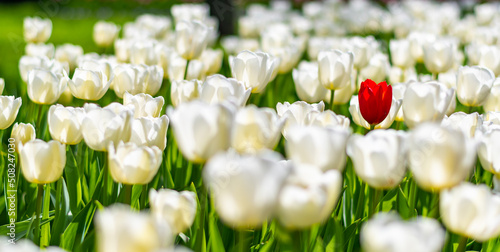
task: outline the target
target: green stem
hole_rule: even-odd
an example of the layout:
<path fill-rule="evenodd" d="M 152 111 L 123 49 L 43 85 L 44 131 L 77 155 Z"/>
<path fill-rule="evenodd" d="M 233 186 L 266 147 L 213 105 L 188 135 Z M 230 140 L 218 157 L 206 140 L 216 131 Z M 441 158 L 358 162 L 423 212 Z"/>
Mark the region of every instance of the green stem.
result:
<path fill-rule="evenodd" d="M 248 243 L 247 234 L 248 232 L 244 230 L 238 230 L 238 250 L 236 251 L 243 252 L 249 251 L 248 247 Z"/>
<path fill-rule="evenodd" d="M 335 112 L 334 109 L 334 95 L 335 91 L 333 88 L 331 91 L 330 103 L 330 107 L 333 112 Z"/>
<path fill-rule="evenodd" d="M 355 221 L 361 219 L 362 219 L 364 213 L 365 199 L 365 190 L 366 184 L 363 182 L 361 182 L 361 186 L 358 199 L 357 209 L 354 222 Z"/>
<path fill-rule="evenodd" d="M 186 60 L 186 66 L 183 79 L 186 80 L 188 74 L 189 64 L 190 60 Z"/>
<path fill-rule="evenodd" d="M 370 131 L 374 130 L 376 125 L 372 125 L 371 123 L 370 127 L 369 131 Z"/>
<path fill-rule="evenodd" d="M 409 195 L 409 208 L 411 212 L 412 210 L 412 217 L 415 212 L 416 199 L 417 197 L 418 190 L 416 182 L 413 180 L 411 180 L 411 185 Z"/>
<path fill-rule="evenodd" d="M 460 237 L 457 249 L 455 252 L 465 252 L 467 244 L 468 238 L 463 236 L 460 236 Z"/>
<path fill-rule="evenodd" d="M 37 193 L 36 210 L 35 214 L 34 227 L 34 241 L 32 241 L 36 244 L 40 244 L 40 215 L 42 208 L 43 193 L 44 189 L 44 185 L 42 184 L 38 184 Z"/>
<path fill-rule="evenodd" d="M 37 121 L 36 127 L 37 125 L 36 132 L 38 133 L 38 137 L 41 138 L 43 137 L 42 133 L 43 133 L 41 128 L 41 124 L 43 115 L 43 106 L 45 105 L 38 104 L 38 108 L 39 108 L 37 116 L 38 116 Z"/>
<path fill-rule="evenodd" d="M 300 231 L 292 231 L 293 249 L 292 251 L 296 251 L 298 252 L 302 251 L 302 244 L 301 240 Z"/>
<path fill-rule="evenodd" d="M 369 212 L 369 218 L 371 218 L 371 216 L 377 212 L 377 206 L 380 201 L 381 195 L 382 195 L 382 191 L 381 189 L 373 188 L 372 187 L 371 204 Z"/>
<path fill-rule="evenodd" d="M 431 197 L 432 197 L 431 209 L 430 209 L 428 214 L 429 216 L 430 217 L 436 219 L 439 217 L 439 209 L 440 193 L 438 192 L 433 192 Z"/>
<path fill-rule="evenodd" d="M 132 189 L 133 185 L 125 184 L 123 185 L 124 189 L 124 203 L 128 205 L 131 205 L 131 203 Z"/>
<path fill-rule="evenodd" d="M 108 185 L 108 167 L 107 162 L 108 164 L 108 159 L 107 155 L 105 155 L 103 169 L 104 174 L 103 175 L 103 192 L 102 190 L 103 196 L 103 202 L 102 202 L 104 206 L 108 206 Z"/>
<path fill-rule="evenodd" d="M 146 184 L 144 185 L 142 185 L 142 190 L 141 194 L 140 207 L 139 206 L 140 210 L 146 208 L 146 205 L 148 197 L 149 197 L 148 192 L 148 185 Z"/>
<path fill-rule="evenodd" d="M 42 219 L 45 219 L 44 220 L 49 218 L 49 212 L 51 196 L 50 193 L 50 184 L 46 184 L 45 186 L 43 200 L 43 204 Z M 50 240 L 50 222 L 47 222 L 41 226 L 41 230 L 42 230 L 41 234 L 40 247 L 45 247 L 49 246 Z"/>

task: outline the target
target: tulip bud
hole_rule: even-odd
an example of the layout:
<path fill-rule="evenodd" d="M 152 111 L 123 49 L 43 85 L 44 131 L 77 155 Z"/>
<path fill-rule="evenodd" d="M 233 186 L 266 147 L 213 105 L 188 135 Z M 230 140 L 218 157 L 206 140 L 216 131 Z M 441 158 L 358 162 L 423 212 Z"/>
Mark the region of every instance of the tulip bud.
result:
<path fill-rule="evenodd" d="M 405 122 L 407 126 L 411 128 L 423 122 L 440 122 L 443 118 L 449 106 L 452 99 L 453 99 L 454 89 L 448 89 L 443 84 L 432 81 L 424 83 L 416 82 L 410 82 L 408 85 L 404 95 L 402 108 Z"/>
<path fill-rule="evenodd" d="M 270 81 L 275 77 L 279 63 L 279 58 L 276 58 L 266 53 L 259 52 L 255 53 L 250 51 L 242 51 L 235 57 L 230 56 L 229 59 L 232 75 L 236 79 L 243 82 L 246 87 L 252 89 L 252 93 L 261 93 Z"/>
<path fill-rule="evenodd" d="M 134 112 L 125 108 L 121 111 L 117 111 L 109 106 L 103 108 L 90 104 L 86 104 L 84 108 L 86 112 L 82 122 L 82 134 L 86 144 L 92 149 L 98 151 L 106 151 L 111 142 L 117 144 L 121 141 L 129 141 L 131 133 L 131 126 Z"/>
<path fill-rule="evenodd" d="M 74 73 L 73 78 L 67 83 L 74 97 L 85 100 L 93 100 L 93 101 L 101 99 L 105 94 L 110 86 L 110 82 L 108 82 L 108 77 L 101 71 L 96 71 L 88 70 L 77 68 Z"/>
<path fill-rule="evenodd" d="M 470 66 L 464 66 L 459 68 L 457 76 L 457 97 L 459 101 L 463 104 L 467 106 L 478 106 L 482 105 L 490 93 L 491 88 L 495 79 L 495 77 L 492 71 L 484 67 L 476 66 L 468 67 Z"/>
<path fill-rule="evenodd" d="M 44 43 L 50 38 L 52 30 L 52 23 L 50 19 L 43 19 L 39 17 L 25 17 L 23 23 L 23 33 L 25 42 L 40 43 L 38 42 Z"/>
<path fill-rule="evenodd" d="M 162 152 L 158 147 L 138 146 L 134 143 L 129 142 L 124 144 L 121 140 L 115 149 L 113 141 L 108 145 L 108 155 L 109 169 L 112 179 L 119 183 L 132 185 L 135 184 L 147 184 L 152 180 L 158 171 L 162 161 Z"/>
<path fill-rule="evenodd" d="M 159 251 L 163 246 L 172 245 L 174 240 L 174 235 L 168 226 L 164 225 L 160 227 L 159 223 L 155 223 L 154 218 L 148 213 L 131 211 L 129 206 L 116 204 L 97 212 L 95 218 L 96 242 L 98 251 L 115 251 L 132 252 L 136 251 L 151 252 Z"/>
<path fill-rule="evenodd" d="M 190 161 L 199 163 L 205 161 L 216 153 L 227 149 L 230 145 L 230 131 L 233 119 L 234 112 L 231 108 L 221 104 L 210 105 L 198 100 L 181 104 L 174 110 L 171 106 L 167 110 L 167 114 L 171 121 L 175 138 L 178 145 L 184 156 Z"/>
<path fill-rule="evenodd" d="M 120 27 L 111 22 L 101 21 L 99 21 L 94 25 L 93 30 L 93 39 L 96 44 L 100 47 L 109 47 L 114 41 L 118 36 L 119 31 Z"/>
<path fill-rule="evenodd" d="M 2 113 L 0 113 L 0 129 L 2 130 L 6 129 L 13 123 L 16 118 L 20 108 L 22 104 L 22 100 L 20 97 L 16 98 L 13 96 L 0 96 L 0 111 L 2 111 Z"/>
<path fill-rule="evenodd" d="M 303 101 L 298 101 L 291 104 L 288 102 L 284 102 L 283 104 L 279 102 L 276 106 L 277 114 L 282 118 L 286 120 L 285 126 L 282 132 L 286 140 L 288 134 L 287 133 L 288 128 L 294 125 L 306 125 L 307 119 L 307 115 L 312 111 L 323 112 L 324 108 L 324 104 L 322 101 L 318 103 L 314 104 L 309 104 Z"/>
<path fill-rule="evenodd" d="M 450 189 L 441 191 L 440 196 L 440 216 L 447 229 L 462 236 L 469 237 L 480 242 L 483 242 L 496 237 L 500 236 L 500 218 L 498 214 L 500 211 L 500 196 L 493 194 L 489 188 L 485 185 L 474 185 L 468 182 L 464 182 L 459 185 Z"/>
<path fill-rule="evenodd" d="M 65 145 L 53 140 L 46 142 L 42 140 L 36 139 L 20 145 L 19 146 L 21 170 L 26 180 L 31 183 L 44 184 L 52 183 L 58 180 L 61 176 L 66 163 L 66 149 Z"/>
<path fill-rule="evenodd" d="M 200 94 L 200 91 L 202 86 L 202 82 L 198 80 L 190 80 L 192 81 L 185 80 L 180 81 L 173 81 L 171 84 L 171 100 L 172 104 L 176 107 L 183 103 L 191 101 L 198 98 Z"/>
<path fill-rule="evenodd" d="M 64 144 L 73 145 L 77 144 L 83 139 L 81 126 L 85 113 L 84 108 L 65 107 L 59 104 L 51 106 L 49 110 L 47 120 L 49 127 L 49 131 L 52 138 Z"/>
<path fill-rule="evenodd" d="M 422 189 L 429 190 L 439 190 L 453 187 L 457 185 L 469 175 L 473 168 L 476 152 L 476 147 L 473 140 L 469 139 L 460 131 L 444 127 L 434 124 L 424 124 L 412 130 L 409 138 L 408 147 L 408 159 L 409 167 L 413 174 L 415 180 Z"/>
<path fill-rule="evenodd" d="M 218 154 L 211 158 L 204 167 L 203 172 L 203 179 L 210 190 L 213 194 L 214 207 L 222 221 L 231 226 L 238 229 L 245 228 L 255 228 L 261 226 L 263 222 L 270 219 L 275 210 L 278 199 L 279 193 L 288 174 L 288 170 L 279 163 L 282 158 L 278 153 L 270 151 L 263 151 L 256 154 L 248 155 L 239 155 L 233 151 Z"/>
<path fill-rule="evenodd" d="M 325 171 L 332 169 L 341 171 L 344 169 L 346 161 L 346 155 L 345 150 L 348 138 L 350 134 L 350 130 L 339 128 L 323 128 L 316 126 L 300 126 L 296 125 L 291 127 L 288 132 L 285 147 L 288 158 L 298 164 L 311 165 Z"/>
<path fill-rule="evenodd" d="M 387 130 L 373 130 L 364 136 L 358 135 L 353 135 L 349 140 L 347 147 L 347 153 L 352 159 L 356 174 L 365 182 L 372 187 L 382 189 L 388 189 L 393 188 L 401 182 L 406 173 L 405 161 L 406 151 L 406 147 L 404 143 L 406 136 L 403 131 L 397 131 L 391 129 Z"/>
<path fill-rule="evenodd" d="M 283 225 L 289 229 L 298 229 L 307 228 L 315 224 L 324 222 L 330 217 L 340 195 L 342 183 L 342 176 L 340 172 L 336 170 L 331 170 L 324 172 L 316 168 L 303 165 L 294 165 L 291 173 L 287 179 L 285 184 L 279 195 L 277 210 L 280 221 Z"/>
<path fill-rule="evenodd" d="M 208 36 L 211 28 L 208 27 L 204 24 L 198 21 L 181 21 L 176 24 L 175 31 L 176 38 L 175 43 L 176 49 L 180 56 L 187 60 L 198 58 L 206 48 L 208 40 Z"/>
<path fill-rule="evenodd" d="M 55 59 L 58 61 L 67 63 L 70 69 L 72 70 L 76 68 L 78 59 L 80 57 L 83 55 L 83 50 L 81 46 L 77 45 L 67 44 L 62 44 L 64 45 L 57 46 L 55 52 Z"/>
<path fill-rule="evenodd" d="M 401 251 L 416 252 L 421 251 L 438 252 L 443 248 L 446 238 L 446 233 L 437 220 L 425 217 L 418 217 L 410 221 L 403 221 L 396 212 L 390 212 L 388 213 L 379 213 L 373 218 L 367 221 L 362 227 L 360 240 L 363 251 L 370 252 L 397 252 Z"/>
<path fill-rule="evenodd" d="M 353 67 L 353 53 L 349 52 L 345 53 L 336 49 L 331 51 L 320 51 L 318 55 L 318 62 L 319 66 L 318 71 L 319 81 L 326 89 L 333 90 L 341 89 L 350 83 L 351 72 Z"/>
<path fill-rule="evenodd" d="M 239 152 L 254 153 L 264 149 L 273 149 L 277 144 L 281 136 L 281 131 L 284 125 L 284 120 L 279 118 L 274 110 L 269 108 L 259 108 L 254 105 L 249 105 L 237 111 L 232 128 L 231 135 L 231 147 Z"/>
<path fill-rule="evenodd" d="M 151 208 L 151 213 L 155 216 L 157 220 L 164 220 L 172 229 L 173 233 L 178 234 L 187 230 L 193 224 L 196 214 L 197 207 L 196 194 L 189 191 L 178 192 L 170 189 L 161 189 L 157 191 L 152 188 L 149 193 L 149 200 Z"/>
<path fill-rule="evenodd" d="M 250 89 L 245 87 L 243 83 L 233 78 L 227 78 L 224 76 L 219 74 L 215 74 L 206 78 L 205 82 L 203 83 L 201 91 L 199 95 L 200 99 L 210 104 L 220 103 L 224 101 L 228 101 L 240 107 L 245 106 L 251 93 Z"/>
<path fill-rule="evenodd" d="M 452 67 L 454 62 L 454 58 L 455 46 L 452 42 L 443 39 L 441 40 L 437 40 L 431 43 L 425 44 L 423 48 L 424 56 L 424 63 L 427 69 L 432 73 L 437 74 L 448 71 Z"/>
<path fill-rule="evenodd" d="M 38 104 L 52 104 L 56 102 L 59 98 L 66 88 L 67 84 L 70 79 L 64 75 L 57 75 L 47 70 L 39 69 L 32 69 L 28 74 L 27 90 L 29 98 L 34 102 Z"/>
<path fill-rule="evenodd" d="M 154 98 L 151 95 L 142 93 L 135 95 L 130 94 L 126 91 L 123 98 L 123 105 L 127 106 L 131 104 L 134 108 L 134 116 L 135 118 L 151 116 L 149 117 L 159 117 L 161 113 L 163 106 L 165 102 L 163 97 L 161 96 Z"/>
<path fill-rule="evenodd" d="M 130 142 L 134 143 L 141 146 L 147 146 L 151 147 L 156 146 L 161 150 L 165 150 L 166 145 L 167 141 L 166 136 L 169 123 L 169 118 L 165 115 L 158 118 L 148 117 L 142 117 L 134 119 L 132 123 Z"/>
<path fill-rule="evenodd" d="M 15 143 L 16 151 L 19 152 L 19 146 L 25 144 L 30 141 L 36 139 L 36 134 L 35 129 L 32 124 L 19 123 L 15 123 L 12 129 L 11 136 L 11 137 L 15 139 Z"/>

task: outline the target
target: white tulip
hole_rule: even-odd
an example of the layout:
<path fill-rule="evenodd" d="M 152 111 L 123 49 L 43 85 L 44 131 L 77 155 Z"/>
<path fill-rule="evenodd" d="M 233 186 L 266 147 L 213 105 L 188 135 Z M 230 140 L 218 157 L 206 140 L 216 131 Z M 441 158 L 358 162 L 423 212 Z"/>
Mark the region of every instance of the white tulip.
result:
<path fill-rule="evenodd" d="M 500 80 L 499 78 L 495 79 L 495 80 L 488 96 L 483 104 L 483 108 L 486 112 L 493 111 L 500 111 Z"/>
<path fill-rule="evenodd" d="M 248 100 L 251 93 L 250 89 L 245 87 L 243 83 L 233 78 L 227 78 L 224 76 L 219 74 L 215 74 L 206 78 L 206 79 L 202 86 L 201 91 L 199 94 L 200 99 L 210 104 L 220 103 L 224 101 L 229 101 L 240 107 L 245 106 Z"/>
<path fill-rule="evenodd" d="M 187 230 L 193 223 L 196 215 L 197 207 L 196 194 L 192 192 L 188 191 L 177 192 L 177 191 L 169 189 L 161 189 L 157 191 L 152 188 L 149 192 L 149 200 L 151 209 L 151 213 L 155 216 L 157 220 L 164 220 L 172 229 L 173 233 L 178 234 Z"/>
<path fill-rule="evenodd" d="M 253 93 L 261 93 L 267 85 L 274 77 L 276 75 L 280 60 L 266 53 L 258 52 L 255 53 L 250 51 L 241 51 L 236 57 L 230 56 L 229 59 L 229 63 L 231 68 L 232 76 L 238 80 L 243 82 L 246 87 L 251 89 Z"/>
<path fill-rule="evenodd" d="M 468 67 L 470 66 L 463 66 L 459 68 L 457 76 L 457 97 L 459 101 L 463 104 L 467 106 L 478 106 L 482 105 L 490 93 L 491 88 L 495 79 L 495 76 L 492 71 L 484 67 L 476 66 Z"/>
<path fill-rule="evenodd" d="M 355 172 L 362 180 L 372 187 L 382 189 L 388 189 L 396 187 L 402 180 L 406 173 L 405 159 L 406 153 L 406 147 L 404 143 L 406 136 L 403 131 L 397 131 L 391 129 L 387 130 L 374 130 L 363 136 L 355 134 L 351 137 L 347 145 L 347 153 L 351 158 L 353 162 Z"/>
<path fill-rule="evenodd" d="M 135 24 L 142 30 L 145 31 L 153 37 L 158 39 L 162 39 L 170 32 L 172 24 L 170 17 L 164 16 L 165 15 L 142 14 L 136 18 Z"/>
<path fill-rule="evenodd" d="M 108 153 L 109 171 L 113 180 L 119 183 L 131 185 L 138 184 L 148 184 L 154 177 L 157 173 L 162 162 L 162 151 L 156 146 L 148 147 L 150 146 L 139 146 L 132 142 L 124 143 L 120 141 L 115 148 L 115 143 L 111 142 L 108 147 Z"/>
<path fill-rule="evenodd" d="M 179 4 L 177 5 L 173 5 L 171 9 L 172 16 L 173 16 L 176 24 L 181 21 L 189 21 L 193 20 L 204 21 L 210 14 L 210 7 L 206 4 Z"/>
<path fill-rule="evenodd" d="M 136 40 L 131 43 L 129 51 L 130 55 L 130 62 L 133 64 L 138 64 L 153 65 L 157 64 L 159 59 L 158 55 L 155 50 L 157 42 L 151 39 L 144 39 L 142 40 Z"/>
<path fill-rule="evenodd" d="M 29 141 L 37 139 L 36 138 L 36 133 L 35 129 L 32 124 L 28 123 L 27 124 L 23 123 L 15 123 L 13 126 L 11 134 L 11 138 L 15 139 L 15 143 L 16 151 L 19 152 L 19 147 L 23 144 L 25 144 Z"/>
<path fill-rule="evenodd" d="M 21 170 L 26 180 L 31 183 L 44 184 L 52 183 L 58 180 L 61 176 L 66 163 L 66 149 L 65 145 L 53 140 L 46 142 L 39 139 L 30 141 L 23 145 L 22 142 L 19 146 Z"/>
<path fill-rule="evenodd" d="M 89 100 L 98 100 L 102 98 L 105 94 L 109 88 L 110 84 L 108 80 L 108 76 L 101 71 L 96 71 L 88 70 L 77 68 L 74 74 L 72 79 L 67 83 L 70 89 L 73 96 L 80 99 Z"/>
<path fill-rule="evenodd" d="M 395 211 L 389 213 L 380 213 L 365 223 L 362 228 L 360 240 L 363 250 L 367 252 L 398 252 L 402 251 L 413 252 L 418 252 L 422 251 L 435 252 L 441 251 L 445 243 L 446 237 L 446 233 L 438 221 L 430 218 L 422 217 L 418 217 L 409 221 L 403 221 Z"/>
<path fill-rule="evenodd" d="M 165 102 L 164 98 L 161 96 L 153 98 L 151 95 L 142 93 L 135 95 L 130 94 L 126 91 L 123 97 L 123 105 L 128 106 L 126 105 L 131 105 L 135 108 L 134 111 L 134 117 L 137 118 L 150 116 L 151 117 L 159 117 L 161 113 L 163 106 Z"/>
<path fill-rule="evenodd" d="M 346 154 L 345 150 L 348 138 L 350 134 L 350 129 L 336 128 L 324 128 L 316 126 L 304 126 L 294 125 L 288 131 L 285 147 L 288 158 L 298 164 L 303 164 L 310 165 L 325 171 L 332 169 L 341 171 L 345 168 L 346 158 Z"/>
<path fill-rule="evenodd" d="M 402 69 L 406 69 L 414 66 L 414 60 L 410 53 L 409 53 L 411 49 L 411 44 L 410 40 L 406 39 L 401 39 L 403 40 L 391 40 L 390 43 L 391 58 L 392 64 Z"/>
<path fill-rule="evenodd" d="M 311 111 L 307 114 L 305 124 L 303 125 L 314 125 L 327 128 L 335 128 L 339 127 L 340 128 L 349 129 L 350 127 L 350 119 L 342 115 L 338 115 L 334 113 L 334 112 L 330 110 L 327 110 L 322 112 L 316 111 Z"/>
<path fill-rule="evenodd" d="M 250 155 L 239 155 L 233 151 L 229 151 L 217 155 L 211 158 L 204 167 L 203 172 L 203 178 L 207 186 L 213 194 L 214 205 L 217 212 L 222 221 L 229 225 L 239 229 L 244 228 L 255 228 L 261 226 L 264 221 L 269 220 L 275 211 L 280 191 L 288 174 L 288 169 L 279 163 L 282 158 L 278 153 L 270 151 L 265 151 Z"/>
<path fill-rule="evenodd" d="M 0 96 L 0 111 L 2 111 L 2 113 L 0 113 L 0 130 L 3 130 L 8 128 L 13 123 L 16 118 L 20 108 L 22 104 L 22 100 L 20 97 L 16 98 L 13 96 Z"/>
<path fill-rule="evenodd" d="M 109 47 L 114 41 L 118 36 L 119 31 L 120 27 L 115 24 L 111 22 L 101 21 L 99 21 L 94 25 L 93 30 L 93 39 L 96 44 L 101 47 Z"/>
<path fill-rule="evenodd" d="M 174 110 L 171 106 L 167 110 L 167 114 L 170 119 L 173 128 L 174 136 L 179 147 L 184 156 L 189 160 L 193 162 L 203 162 L 218 152 L 226 150 L 230 145 L 230 131 L 233 119 L 234 112 L 232 108 L 222 104 L 209 105 L 199 100 L 195 100 L 190 102 L 181 104 Z"/>
<path fill-rule="evenodd" d="M 348 43 L 352 49 L 352 52 L 354 57 L 352 61 L 353 61 L 353 67 L 358 70 L 359 70 L 365 67 L 369 62 L 374 53 L 373 50 L 374 50 L 370 43 L 370 40 L 374 38 L 372 37 L 362 37 L 357 36 L 350 38 Z"/>
<path fill-rule="evenodd" d="M 92 149 L 98 151 L 106 151 L 111 142 L 117 144 L 121 141 L 127 142 L 130 138 L 131 132 L 131 127 L 134 111 L 124 108 L 120 112 L 115 108 L 109 106 L 102 108 L 92 104 L 86 104 L 84 108 L 86 112 L 82 124 L 82 134 L 86 144 Z"/>
<path fill-rule="evenodd" d="M 40 104 L 52 104 L 56 102 L 64 91 L 70 79 L 65 75 L 57 75 L 47 70 L 41 69 L 32 69 L 28 74 L 27 90 L 29 98 L 35 103 Z"/>
<path fill-rule="evenodd" d="M 295 89 L 299 98 L 304 101 L 311 103 L 318 102 L 324 99 L 328 93 L 329 93 L 327 89 L 322 86 L 319 81 L 318 74 L 318 62 L 313 62 L 301 61 L 297 68 L 293 70 L 292 74 L 295 86 Z"/>
<path fill-rule="evenodd" d="M 111 251 L 134 252 L 136 251 L 151 252 L 159 251 L 164 246 L 173 244 L 174 239 L 174 235 L 168 226 L 163 226 L 161 229 L 158 224 L 152 216 L 144 212 L 136 212 L 131 210 L 129 206 L 116 204 L 97 212 L 95 217 L 96 245 L 98 251 Z"/>
<path fill-rule="evenodd" d="M 176 107 L 183 103 L 191 101 L 198 98 L 200 94 L 202 87 L 202 82 L 198 80 L 190 80 L 192 81 L 184 80 L 179 81 L 173 81 L 171 84 L 171 100 L 172 104 Z"/>
<path fill-rule="evenodd" d="M 500 174 L 500 161 L 499 156 L 495 154 L 500 150 L 500 130 L 493 130 L 489 132 L 486 132 L 479 137 L 478 138 L 478 146 L 477 153 L 482 166 L 486 170 L 494 174 Z"/>
<path fill-rule="evenodd" d="M 181 21 L 176 24 L 175 31 L 176 38 L 175 42 L 176 50 L 184 59 L 189 60 L 194 59 L 199 57 L 205 49 L 207 45 L 209 33 L 211 28 L 207 27 L 205 24 L 198 21 Z"/>
<path fill-rule="evenodd" d="M 134 143 L 141 146 L 147 146 L 151 147 L 156 146 L 161 150 L 165 150 L 167 141 L 166 136 L 169 123 L 169 118 L 165 115 L 158 118 L 150 117 L 142 117 L 134 119 L 132 123 L 130 142 Z"/>
<path fill-rule="evenodd" d="M 81 46 L 77 45 L 69 44 L 64 44 L 56 47 L 55 54 L 55 59 L 58 61 L 67 63 L 70 69 L 72 70 L 76 68 L 78 62 L 78 58 L 82 56 L 84 52 Z"/>
<path fill-rule="evenodd" d="M 454 96 L 454 89 L 450 89 L 438 82 L 433 81 L 424 83 L 416 82 L 409 82 L 404 95 L 402 107 L 405 124 L 411 128 L 421 123 L 433 121 L 434 122 L 440 122 L 443 118 Z"/>
<path fill-rule="evenodd" d="M 24 82 L 27 82 L 28 78 L 28 72 L 36 68 L 48 70 L 56 74 L 63 74 L 63 72 L 69 73 L 69 67 L 67 63 L 62 63 L 56 60 L 50 60 L 44 56 L 35 57 L 29 56 L 22 56 L 19 61 L 19 70 L 21 77 Z"/>
<path fill-rule="evenodd" d="M 55 48 L 53 44 L 49 43 L 50 44 L 38 43 L 28 43 L 25 48 L 25 51 L 26 55 L 36 57 L 42 57 L 53 58 L 55 53 Z"/>
<path fill-rule="evenodd" d="M 433 74 L 437 74 L 448 71 L 453 65 L 454 61 L 455 45 L 450 41 L 443 39 L 437 40 L 431 43 L 425 44 L 423 48 L 424 56 L 424 63 L 427 69 Z"/>
<path fill-rule="evenodd" d="M 236 151 L 246 153 L 254 153 L 264 149 L 273 149 L 277 144 L 281 136 L 281 131 L 284 125 L 284 120 L 279 118 L 274 110 L 269 108 L 259 108 L 254 105 L 250 105 L 240 109 L 236 112 L 231 134 L 231 147 L 235 149 Z"/>
<path fill-rule="evenodd" d="M 306 125 L 308 113 L 312 111 L 323 112 L 325 106 L 322 101 L 318 103 L 313 104 L 309 104 L 303 101 L 298 101 L 291 104 L 288 102 L 281 103 L 279 102 L 276 106 L 277 113 L 280 117 L 285 119 L 286 121 L 285 125 L 282 132 L 284 137 L 287 138 L 287 132 L 288 128 L 294 125 Z"/>
<path fill-rule="evenodd" d="M 457 185 L 467 177 L 471 172 L 476 159 L 476 147 L 474 141 L 465 136 L 461 131 L 443 127 L 436 124 L 429 123 L 420 125 L 411 132 L 408 143 L 408 159 L 409 167 L 413 174 L 415 180 L 422 189 L 429 190 L 439 190 L 453 187 Z"/>
<path fill-rule="evenodd" d="M 199 59 L 203 64 L 204 69 L 203 70 L 204 74 L 207 75 L 211 75 L 215 74 L 219 72 L 221 68 L 223 59 L 223 51 L 219 49 L 214 50 L 214 49 L 207 48 L 200 56 Z"/>
<path fill-rule="evenodd" d="M 474 7 L 474 12 L 476 20 L 476 22 L 480 25 L 486 25 L 490 23 L 495 17 L 497 14 L 498 8 L 499 7 L 494 4 L 496 3 L 486 3 L 482 4 L 479 4 L 475 6 Z"/>
<path fill-rule="evenodd" d="M 450 189 L 441 191 L 440 196 L 440 216 L 447 229 L 462 236 L 469 237 L 480 242 L 483 242 L 496 237 L 500 236 L 500 196 L 493 194 L 489 188 L 485 185 L 474 185 L 464 181 L 463 183 Z"/>
<path fill-rule="evenodd" d="M 410 39 L 410 53 L 415 61 L 421 63 L 425 62 L 424 61 L 424 46 L 430 43 L 432 43 L 436 40 L 436 36 L 434 34 L 415 31 L 417 32 L 411 32 L 408 36 L 409 41 Z"/>
<path fill-rule="evenodd" d="M 176 81 L 180 81 L 185 80 L 185 76 L 187 65 L 187 60 L 186 60 L 176 53 L 172 53 L 170 56 L 168 68 L 168 77 L 170 81 L 171 82 Z"/>
<path fill-rule="evenodd" d="M 278 217 L 283 225 L 289 229 L 296 229 L 307 228 L 315 224 L 324 222 L 330 217 L 340 195 L 342 183 L 342 176 L 340 172 L 336 170 L 331 170 L 324 172 L 317 168 L 301 165 L 294 165 L 291 173 L 287 179 L 285 184 L 279 195 L 277 210 Z"/>
<path fill-rule="evenodd" d="M 318 71 L 319 81 L 326 89 L 333 90 L 341 89 L 350 83 L 351 72 L 353 67 L 353 53 L 349 52 L 344 52 L 337 50 L 333 50 L 331 51 L 320 51 L 318 55 L 318 65 L 319 63 Z"/>
<path fill-rule="evenodd" d="M 49 127 L 49 131 L 52 138 L 64 144 L 73 145 L 77 144 L 83 139 L 82 130 L 82 123 L 85 115 L 85 111 L 83 108 L 65 107 L 59 104 L 51 106 L 48 113 L 47 122 Z"/>
<path fill-rule="evenodd" d="M 393 95 L 391 106 L 388 114 L 386 118 L 379 124 L 375 125 L 375 129 L 386 129 L 390 127 L 393 123 L 397 116 L 398 112 L 401 108 L 403 101 L 402 99 L 397 100 Z M 349 111 L 352 117 L 354 123 L 358 125 L 367 129 L 370 129 L 370 124 L 365 120 L 361 114 L 358 96 L 354 94 L 350 101 Z"/>
<path fill-rule="evenodd" d="M 205 78 L 205 67 L 202 61 L 201 61 L 197 59 L 193 59 L 195 60 L 190 60 L 187 66 L 185 79 L 188 80 L 198 79 L 199 80 L 204 80 Z"/>
<path fill-rule="evenodd" d="M 500 74 L 500 48 L 497 47 L 499 46 L 488 46 L 484 45 L 486 46 L 481 46 L 479 49 L 479 59 L 477 64 L 481 66 L 485 67 L 491 70 L 496 75 L 494 76 L 499 76 Z"/>
<path fill-rule="evenodd" d="M 368 63 L 359 73 L 359 80 L 370 79 L 377 83 L 381 82 L 385 80 L 389 74 L 390 69 L 390 65 L 388 59 L 386 55 L 382 53 L 375 53 L 370 59 Z M 355 81 L 355 76 L 354 78 L 350 77 Z M 358 82 L 357 85 L 361 85 Z M 337 97 L 334 98 L 337 100 Z"/>
<path fill-rule="evenodd" d="M 449 116 L 445 116 L 441 124 L 442 126 L 462 131 L 464 135 L 470 138 L 474 138 L 476 130 L 479 126 L 483 124 L 483 120 L 481 116 L 476 112 L 469 114 L 462 112 L 455 112 Z"/>
<path fill-rule="evenodd" d="M 44 43 L 50 38 L 52 30 L 52 23 L 50 19 L 43 19 L 39 17 L 25 17 L 23 23 L 23 33 L 25 42 L 40 43 Z"/>

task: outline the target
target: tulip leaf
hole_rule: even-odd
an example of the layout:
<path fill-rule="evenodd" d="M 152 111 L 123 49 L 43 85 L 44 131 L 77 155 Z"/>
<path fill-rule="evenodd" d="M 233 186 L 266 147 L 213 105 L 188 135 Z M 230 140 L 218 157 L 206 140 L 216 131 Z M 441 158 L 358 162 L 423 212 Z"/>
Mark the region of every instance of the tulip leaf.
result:
<path fill-rule="evenodd" d="M 85 205 L 82 198 L 82 193 L 81 178 L 77 168 L 77 164 L 74 156 L 72 151 L 68 148 L 66 155 L 67 159 L 66 166 L 64 170 L 66 180 L 70 186 L 67 187 L 68 192 L 69 196 L 69 200 L 70 208 L 72 213 L 77 213 L 81 206 Z"/>
<path fill-rule="evenodd" d="M 214 214 L 213 211 L 210 215 L 209 226 L 209 231 L 210 235 L 209 240 L 209 244 L 211 244 L 212 251 L 219 251 L 223 252 L 225 251 L 224 246 L 219 230 L 217 226 L 217 219 Z"/>

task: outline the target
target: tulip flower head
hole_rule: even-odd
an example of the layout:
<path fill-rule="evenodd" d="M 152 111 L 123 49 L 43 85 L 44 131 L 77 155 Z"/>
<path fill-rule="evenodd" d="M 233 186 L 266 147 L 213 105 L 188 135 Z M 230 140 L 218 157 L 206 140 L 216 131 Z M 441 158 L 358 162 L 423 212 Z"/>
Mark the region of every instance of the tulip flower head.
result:
<path fill-rule="evenodd" d="M 373 80 L 368 79 L 361 83 L 361 87 L 358 95 L 360 110 L 361 114 L 366 121 L 371 125 L 376 125 L 382 122 L 386 118 L 389 113 L 392 103 L 392 86 L 388 85 L 385 81 L 377 84 Z"/>

